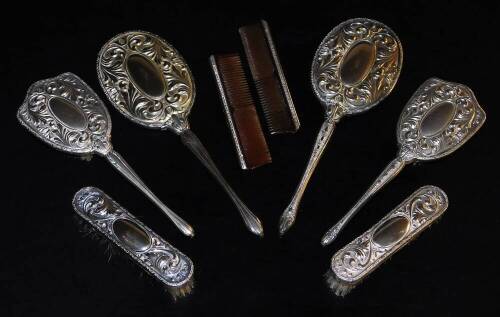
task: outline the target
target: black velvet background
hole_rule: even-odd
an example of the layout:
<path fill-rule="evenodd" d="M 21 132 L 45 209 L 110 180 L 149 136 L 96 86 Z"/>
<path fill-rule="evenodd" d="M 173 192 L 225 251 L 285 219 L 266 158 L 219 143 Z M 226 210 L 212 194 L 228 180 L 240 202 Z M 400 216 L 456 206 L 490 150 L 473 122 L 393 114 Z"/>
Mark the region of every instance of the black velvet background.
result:
<path fill-rule="evenodd" d="M 498 310 L 498 229 L 500 221 L 496 200 L 500 192 L 496 160 L 498 128 L 498 5 L 492 1 L 463 3 L 433 1 L 381 2 L 342 1 L 289 3 L 269 1 L 265 4 L 233 3 L 229 5 L 167 1 L 128 3 L 105 1 L 94 3 L 68 1 L 58 4 L 18 2 L 11 10 L 3 10 L 2 51 L 7 50 L 7 61 L 2 62 L 3 158 L 2 237 L 0 287 L 3 291 L 0 314 L 4 316 L 58 315 L 79 316 L 255 316 L 271 314 L 294 316 L 328 316 L 345 313 L 378 315 L 383 312 L 414 314 L 458 315 L 471 308 L 484 313 Z M 116 33 L 133 29 L 148 30 L 165 38 L 181 52 L 190 66 L 197 84 L 196 101 L 190 117 L 191 126 L 205 144 L 228 181 L 266 226 L 263 240 L 248 233 L 230 200 L 174 133 L 146 129 L 125 119 L 107 102 L 96 78 L 95 61 L 100 47 Z M 309 75 L 313 55 L 322 38 L 337 24 L 352 17 L 370 17 L 384 22 L 397 33 L 404 46 L 404 65 L 397 87 L 383 103 L 363 115 L 347 118 L 341 121 L 304 197 L 296 225 L 281 239 L 277 230 L 278 219 L 297 185 L 323 118 L 323 111 L 312 92 Z M 264 17 L 269 22 L 302 126 L 296 135 L 266 136 L 273 155 L 273 164 L 251 171 L 240 171 L 208 61 L 209 54 L 241 50 L 237 27 Z M 148 200 L 99 156 L 87 163 L 46 146 L 18 124 L 15 115 L 31 82 L 69 71 L 81 76 L 107 103 L 113 119 L 113 144 L 157 195 L 197 229 L 193 240 L 184 237 Z M 395 130 L 400 111 L 416 88 L 431 76 L 468 84 L 489 116 L 484 126 L 463 148 L 447 158 L 406 168 L 400 176 L 373 198 L 334 244 L 324 248 L 318 243 L 325 230 L 342 216 L 397 152 Z M 116 256 L 109 261 L 100 245 L 79 232 L 71 205 L 72 196 L 81 186 L 97 185 L 194 260 L 196 285 L 193 295 L 174 303 L 150 276 L 142 276 L 126 257 Z M 335 251 L 371 226 L 417 188 L 428 183 L 442 187 L 450 198 L 450 207 L 442 219 L 376 271 L 346 298 L 335 297 L 326 286 L 323 276 Z"/>

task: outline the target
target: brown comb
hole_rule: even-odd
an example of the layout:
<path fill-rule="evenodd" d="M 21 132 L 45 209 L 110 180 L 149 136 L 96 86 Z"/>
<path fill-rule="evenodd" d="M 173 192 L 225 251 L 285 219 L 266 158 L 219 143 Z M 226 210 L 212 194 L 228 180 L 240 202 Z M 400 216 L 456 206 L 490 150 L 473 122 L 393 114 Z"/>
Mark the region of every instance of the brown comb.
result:
<path fill-rule="evenodd" d="M 251 95 L 239 55 L 235 54 L 210 55 L 210 63 L 217 83 L 227 119 L 233 138 L 240 163 L 241 169 L 252 169 L 272 162 L 271 157 L 258 117 L 252 96 Z"/>
<path fill-rule="evenodd" d="M 300 123 L 297 115 L 294 106 L 276 51 L 267 22 L 261 19 L 260 23 L 240 27 L 239 31 L 242 41 L 251 73 L 254 81 L 263 110 L 267 125 L 271 134 L 282 133 L 294 133 L 299 129 Z"/>

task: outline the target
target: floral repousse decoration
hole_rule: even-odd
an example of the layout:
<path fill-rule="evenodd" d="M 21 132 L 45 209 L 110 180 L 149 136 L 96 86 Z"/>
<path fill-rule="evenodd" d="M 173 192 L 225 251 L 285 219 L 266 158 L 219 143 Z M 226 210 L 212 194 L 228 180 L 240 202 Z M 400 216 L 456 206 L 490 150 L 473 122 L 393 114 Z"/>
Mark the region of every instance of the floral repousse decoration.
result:
<path fill-rule="evenodd" d="M 92 89 L 85 84 L 79 77 L 70 73 L 65 73 L 56 77 L 36 82 L 29 89 L 25 99 L 18 111 L 18 118 L 22 124 L 40 138 L 56 148 L 73 153 L 84 154 L 96 151 L 104 153 L 110 149 L 109 139 L 111 126 L 108 112 L 102 102 Z M 82 112 L 85 118 L 85 126 L 78 128 L 69 126 L 56 117 L 50 108 L 49 102 L 53 98 L 61 98 L 72 104 Z"/>
<path fill-rule="evenodd" d="M 97 69 L 101 85 L 110 100 L 120 112 L 134 121 L 147 126 L 161 128 L 173 125 L 175 120 L 182 121 L 186 119 L 194 100 L 194 84 L 189 68 L 179 53 L 170 45 L 156 36 L 146 32 L 138 31 L 119 34 L 106 43 L 99 54 Z M 164 78 L 166 90 L 161 96 L 155 97 L 146 94 L 132 81 L 126 65 L 128 57 L 137 53 L 152 62 L 158 69 Z"/>
<path fill-rule="evenodd" d="M 95 228 L 105 235 L 128 254 L 144 268 L 163 282 L 169 286 L 179 286 L 185 284 L 191 279 L 193 272 L 193 265 L 191 260 L 143 224 L 131 214 L 99 189 L 91 187 L 86 187 L 77 192 L 74 198 L 73 203 L 75 211 Z M 115 234 L 113 230 L 113 225 L 116 220 L 125 220 L 129 221 L 143 230 L 147 235 L 150 241 L 149 245 L 145 250 L 137 251 L 124 246 Z"/>
<path fill-rule="evenodd" d="M 319 98 L 328 106 L 340 107 L 340 112 L 356 113 L 366 110 L 379 102 L 392 90 L 396 83 L 402 66 L 402 50 L 400 42 L 395 33 L 386 26 L 376 21 L 365 19 L 353 19 L 345 22 L 334 29 L 325 37 L 316 53 L 312 69 L 312 80 L 314 89 Z M 376 48 L 376 57 L 371 70 L 365 79 L 358 84 L 351 86 L 344 84 L 340 76 L 340 69 L 343 58 L 354 45 L 361 42 L 366 42 L 374 44 Z"/>
<path fill-rule="evenodd" d="M 472 91 L 467 87 L 463 85 L 444 81 L 436 78 L 431 78 L 422 84 L 412 97 L 405 108 L 400 117 L 398 126 L 399 126 L 398 142 L 402 145 L 403 151 L 409 152 L 417 158 L 422 160 L 439 158 L 453 151 L 460 145 L 467 140 L 479 129 L 486 119 L 486 115 L 479 105 Z M 421 135 L 421 125 L 425 117 L 433 107 L 434 107 L 444 102 L 449 102 L 455 105 L 455 112 L 453 117 L 444 130 L 435 135 L 429 136 L 425 136 Z"/>
<path fill-rule="evenodd" d="M 351 283 L 364 277 L 368 274 L 376 267 L 402 247 L 410 240 L 427 227 L 447 209 L 448 201 L 444 192 L 439 188 L 432 186 L 425 186 L 418 190 L 387 215 L 377 224 L 340 250 L 332 257 L 331 264 L 331 269 L 339 279 Z M 403 217 L 409 221 L 409 225 L 408 230 L 396 243 L 384 246 L 377 244 L 373 240 L 374 235 L 379 228 L 390 220 L 399 217 Z"/>

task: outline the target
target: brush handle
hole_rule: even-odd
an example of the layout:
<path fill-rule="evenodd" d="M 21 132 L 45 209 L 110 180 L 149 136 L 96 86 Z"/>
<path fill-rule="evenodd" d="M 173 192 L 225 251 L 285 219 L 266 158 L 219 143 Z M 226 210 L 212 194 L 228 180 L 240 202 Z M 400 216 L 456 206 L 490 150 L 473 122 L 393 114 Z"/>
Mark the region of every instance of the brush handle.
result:
<path fill-rule="evenodd" d="M 328 117 L 323 124 L 319 132 L 312 152 L 306 168 L 301 180 L 289 205 L 283 213 L 280 219 L 279 229 L 281 234 L 284 234 L 293 224 L 295 220 L 300 202 L 309 181 L 333 133 L 335 126 L 335 122 L 332 118 Z"/>
<path fill-rule="evenodd" d="M 321 244 L 325 246 L 329 244 L 335 240 L 338 235 L 346 225 L 359 211 L 364 204 L 387 183 L 400 173 L 400 172 L 407 163 L 404 158 L 398 157 L 391 162 L 383 171 L 364 194 L 348 212 L 344 216 L 344 217 L 328 230 L 321 240 Z"/>
<path fill-rule="evenodd" d="M 245 224 L 250 231 L 256 235 L 263 236 L 263 228 L 260 221 L 240 199 L 223 177 L 222 175 L 211 158 L 208 152 L 198 138 L 192 131 L 188 129 L 180 133 L 181 140 L 194 154 L 211 173 L 224 189 L 230 197 L 240 213 L 240 214 L 243 219 Z"/>
<path fill-rule="evenodd" d="M 194 230 L 189 224 L 176 214 L 164 204 L 157 197 L 144 183 L 131 167 L 127 163 L 123 158 L 123 157 L 113 150 L 104 155 L 112 165 L 134 185 L 139 189 L 153 202 L 161 209 L 164 213 L 176 226 L 180 230 L 186 235 L 192 237 L 194 236 Z"/>

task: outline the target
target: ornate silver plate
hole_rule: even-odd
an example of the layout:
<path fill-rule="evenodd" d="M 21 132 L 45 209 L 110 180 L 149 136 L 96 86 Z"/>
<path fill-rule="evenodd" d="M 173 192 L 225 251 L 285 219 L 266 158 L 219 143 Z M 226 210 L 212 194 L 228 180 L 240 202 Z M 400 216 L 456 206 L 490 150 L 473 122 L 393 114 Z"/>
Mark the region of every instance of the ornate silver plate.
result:
<path fill-rule="evenodd" d="M 428 185 L 420 188 L 376 224 L 353 241 L 335 253 L 331 260 L 331 271 L 328 278 L 328 282 L 331 288 L 335 290 L 336 294 L 343 296 L 358 284 L 384 262 L 418 235 L 444 213 L 448 206 L 448 199 L 446 195 L 440 188 Z"/>
<path fill-rule="evenodd" d="M 140 266 L 167 286 L 174 296 L 183 295 L 190 291 L 194 267 L 191 260 L 150 229 L 98 188 L 86 187 L 79 190 L 75 195 L 73 201 L 74 210 L 84 219 L 107 238 L 123 250 Z"/>
<path fill-rule="evenodd" d="M 397 135 L 400 149 L 398 155 L 383 171 L 360 199 L 343 218 L 326 233 L 322 239 L 322 244 L 326 245 L 332 242 L 343 228 L 369 199 L 400 172 L 405 165 L 418 161 L 426 161 L 440 158 L 453 152 L 461 146 L 480 129 L 486 118 L 486 114 L 478 103 L 472 91 L 465 85 L 445 81 L 432 77 L 421 85 L 408 102 L 399 119 Z"/>
<path fill-rule="evenodd" d="M 393 89 L 399 77 L 403 60 L 403 52 L 401 44 L 396 34 L 389 28 L 380 22 L 363 18 L 358 18 L 343 22 L 332 30 L 322 41 L 314 57 L 311 74 L 313 90 L 325 109 L 325 120 L 318 135 L 306 169 L 290 203 L 283 213 L 280 220 L 280 230 L 281 234 L 287 231 L 294 223 L 302 196 L 311 177 L 334 130 L 336 123 L 345 115 L 357 114 L 368 110 L 382 101 Z"/>
<path fill-rule="evenodd" d="M 212 174 L 226 191 L 239 211 L 248 229 L 258 235 L 263 235 L 263 229 L 259 220 L 240 199 L 225 180 L 201 142 L 190 129 L 187 119 L 195 98 L 195 87 L 192 74 L 183 58 L 175 48 L 158 36 L 144 31 L 132 31 L 116 35 L 104 45 L 98 55 L 97 66 L 98 76 L 102 87 L 111 102 L 118 111 L 134 122 L 150 128 L 166 129 L 173 131 L 180 136 L 183 142 Z"/>
<path fill-rule="evenodd" d="M 192 227 L 172 211 L 159 200 L 125 161 L 111 146 L 111 120 L 107 109 L 94 91 L 77 76 L 71 73 L 65 73 L 56 77 L 38 81 L 29 88 L 25 99 L 18 111 L 17 116 L 22 125 L 47 144 L 57 149 L 74 154 L 90 157 L 95 153 L 105 157 L 116 169 L 138 188 L 164 212 L 183 233 L 190 236 L 195 235 Z"/>

